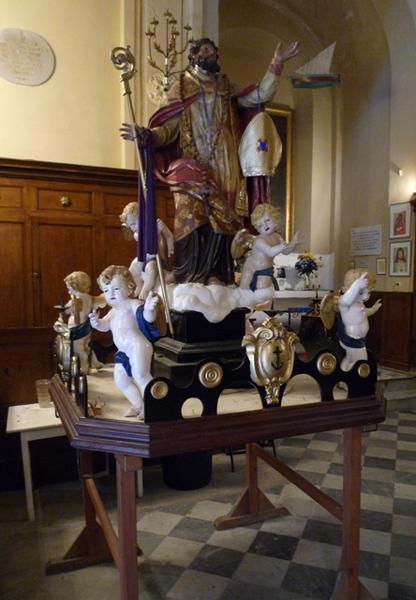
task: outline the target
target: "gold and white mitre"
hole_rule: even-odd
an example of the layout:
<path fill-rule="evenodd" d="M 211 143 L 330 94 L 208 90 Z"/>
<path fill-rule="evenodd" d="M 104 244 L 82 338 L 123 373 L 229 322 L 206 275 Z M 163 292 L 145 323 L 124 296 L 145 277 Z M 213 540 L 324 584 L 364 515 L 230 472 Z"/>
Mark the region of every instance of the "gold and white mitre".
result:
<path fill-rule="evenodd" d="M 249 123 L 245 129 L 240 142 L 239 149 L 239 156 L 242 172 L 245 177 L 256 176 L 273 176 L 281 158 L 282 152 L 282 143 L 275 125 L 271 117 L 267 112 L 263 111 L 258 113 Z"/>

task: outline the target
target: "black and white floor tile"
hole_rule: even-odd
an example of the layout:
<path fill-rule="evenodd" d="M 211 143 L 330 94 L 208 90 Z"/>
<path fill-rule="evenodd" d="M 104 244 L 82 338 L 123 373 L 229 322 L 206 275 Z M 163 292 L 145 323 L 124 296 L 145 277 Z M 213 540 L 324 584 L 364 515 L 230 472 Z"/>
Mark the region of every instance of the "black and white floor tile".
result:
<path fill-rule="evenodd" d="M 242 489 L 244 473 L 244 454 L 235 455 L 236 471 L 231 473 L 229 457 L 225 454 L 214 455 L 213 482 L 201 490 L 186 492 L 153 488 L 152 478 L 160 477 L 157 466 L 145 471 L 145 497 L 138 501 L 138 540 L 144 554 L 139 560 L 140 600 L 323 600 L 330 598 L 335 584 L 341 552 L 341 524 L 294 486 L 264 465 L 260 471 L 260 485 L 272 501 L 289 509 L 290 515 L 250 526 L 219 532 L 213 526 L 213 519 L 228 512 Z M 416 413 L 392 412 L 376 431 L 364 434 L 361 507 L 360 578 L 377 600 L 416 600 Z M 3 572 L 21 556 L 27 561 L 27 569 L 5 573 L 0 588 L 3 600 L 87 598 L 113 599 L 118 597 L 117 572 L 113 566 L 97 566 L 78 572 L 45 578 L 41 570 L 45 559 L 62 550 L 75 535 L 81 522 L 79 491 L 74 483 L 70 489 L 60 486 L 42 489 L 40 493 L 40 518 L 32 525 L 19 518 L 1 524 L 5 535 L 0 551 L 0 568 Z M 342 432 L 326 432 L 281 440 L 276 443 L 277 456 L 337 500 L 341 501 L 342 479 Z M 114 498 L 109 491 L 107 500 L 115 518 Z M 8 495 L 0 494 L 0 508 L 5 510 Z M 56 506 L 57 498 L 61 498 L 60 507 Z"/>

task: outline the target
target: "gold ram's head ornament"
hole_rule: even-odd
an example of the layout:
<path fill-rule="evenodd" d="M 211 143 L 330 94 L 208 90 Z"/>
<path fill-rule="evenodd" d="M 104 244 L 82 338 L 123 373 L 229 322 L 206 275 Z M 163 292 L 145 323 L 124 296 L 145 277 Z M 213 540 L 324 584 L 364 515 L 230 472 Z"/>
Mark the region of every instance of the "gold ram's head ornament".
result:
<path fill-rule="evenodd" d="M 299 340 L 294 332 L 289 332 L 277 318 L 273 317 L 264 321 L 254 332 L 243 337 L 242 344 L 245 348 L 250 364 L 250 375 L 253 382 L 266 388 L 266 403 L 271 404 L 279 404 L 278 396 L 280 387 L 290 379 L 292 373 L 295 355 L 294 346 Z"/>

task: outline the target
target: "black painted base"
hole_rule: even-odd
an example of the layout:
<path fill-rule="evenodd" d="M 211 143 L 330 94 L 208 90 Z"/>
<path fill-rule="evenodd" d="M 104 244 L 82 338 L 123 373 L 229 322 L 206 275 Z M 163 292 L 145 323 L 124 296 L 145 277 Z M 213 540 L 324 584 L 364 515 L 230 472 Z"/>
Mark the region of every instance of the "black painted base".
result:
<path fill-rule="evenodd" d="M 175 337 L 168 337 L 162 338 L 155 343 L 152 372 L 155 377 L 165 377 L 178 386 L 187 386 L 191 384 L 195 375 L 195 371 L 202 363 L 211 361 L 220 364 L 224 371 L 227 382 L 225 386 L 234 388 L 247 387 L 247 380 L 249 376 L 248 365 L 245 352 L 241 345 L 245 330 L 245 315 L 249 312 L 245 309 L 235 309 L 221 323 L 211 323 L 200 313 L 193 311 L 187 311 L 183 313 L 172 311 L 172 319 Z M 242 362 L 246 365 L 243 369 Z"/>
<path fill-rule="evenodd" d="M 188 344 L 196 343 L 215 342 L 234 340 L 241 340 L 245 332 L 245 316 L 249 311 L 243 307 L 232 311 L 219 323 L 211 323 L 201 313 L 194 311 L 179 312 L 175 310 L 171 310 L 171 316 L 174 332 L 174 339 Z"/>
<path fill-rule="evenodd" d="M 211 324 L 199 313 L 192 311 L 174 314 L 175 329 L 180 339 L 162 338 L 155 345 L 153 368 L 154 379 L 147 387 L 145 393 L 145 422 L 150 422 L 181 419 L 183 404 L 189 398 L 198 398 L 203 405 L 202 416 L 217 414 L 218 400 L 224 389 L 257 388 L 264 409 L 273 406 L 267 403 L 265 389 L 251 382 L 249 361 L 241 344 L 244 333 L 246 310 L 235 310 L 222 323 Z M 369 350 L 367 361 L 358 361 L 349 372 L 341 371 L 340 364 L 345 353 L 335 336 L 328 336 L 319 317 L 312 317 L 304 321 L 300 330 L 301 342 L 306 352 L 295 355 L 292 377 L 301 374 L 311 376 L 318 384 L 322 401 L 333 401 L 342 381 L 348 389 L 348 398 L 356 398 L 374 395 L 376 385 L 377 365 Z M 164 392 L 158 399 L 151 391 L 154 384 L 162 385 Z M 282 399 L 286 386 L 282 385 L 279 391 L 279 399 Z M 216 334 L 219 339 L 212 339 Z"/>

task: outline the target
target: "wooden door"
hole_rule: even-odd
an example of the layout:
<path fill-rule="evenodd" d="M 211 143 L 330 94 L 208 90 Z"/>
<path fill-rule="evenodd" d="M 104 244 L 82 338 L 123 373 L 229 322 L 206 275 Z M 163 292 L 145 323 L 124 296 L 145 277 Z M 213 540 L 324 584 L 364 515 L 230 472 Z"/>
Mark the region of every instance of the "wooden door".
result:
<path fill-rule="evenodd" d="M 89 274 L 92 280 L 92 293 L 97 294 L 95 259 L 95 220 L 91 218 L 69 218 L 59 221 L 55 219 L 46 217 L 32 218 L 33 271 L 34 303 L 35 325 L 40 326 L 52 326 L 58 315 L 58 310 L 53 306 L 69 299 L 67 290 L 63 280 L 72 271 L 84 271 Z"/>
<path fill-rule="evenodd" d="M 25 253 L 25 245 L 26 231 L 24 218 L 12 217 L 8 218 L 2 214 L 2 222 L 0 222 L 0 270 L 2 286 L 1 295 L 0 328 L 11 327 L 24 327 L 27 323 L 26 298 L 26 293 L 25 286 L 26 282 Z"/>

